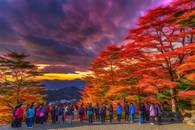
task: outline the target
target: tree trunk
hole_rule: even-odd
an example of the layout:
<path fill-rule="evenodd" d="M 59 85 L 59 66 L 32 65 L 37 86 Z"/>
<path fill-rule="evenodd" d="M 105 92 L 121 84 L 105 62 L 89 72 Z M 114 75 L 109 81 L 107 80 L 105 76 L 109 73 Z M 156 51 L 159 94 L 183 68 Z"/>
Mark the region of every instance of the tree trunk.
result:
<path fill-rule="evenodd" d="M 175 94 L 176 95 L 175 89 L 171 88 L 170 90 L 171 96 L 171 104 L 172 112 L 176 112 L 177 111 L 176 100 Z"/>
<path fill-rule="evenodd" d="M 111 77 L 112 85 L 115 85 L 114 79 L 114 75 L 113 72 L 114 74 L 113 70 L 113 66 L 112 61 L 110 66 L 111 72 Z"/>

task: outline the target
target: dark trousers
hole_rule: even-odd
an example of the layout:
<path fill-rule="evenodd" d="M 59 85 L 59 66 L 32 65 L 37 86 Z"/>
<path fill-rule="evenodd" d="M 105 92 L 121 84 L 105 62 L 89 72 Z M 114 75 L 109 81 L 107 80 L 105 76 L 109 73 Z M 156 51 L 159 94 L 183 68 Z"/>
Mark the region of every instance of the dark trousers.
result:
<path fill-rule="evenodd" d="M 134 122 L 135 114 L 136 113 L 131 113 L 130 116 L 130 121 L 133 122 Z"/>
<path fill-rule="evenodd" d="M 55 124 L 56 122 L 56 116 L 54 115 L 52 115 L 52 123 Z"/>
<path fill-rule="evenodd" d="M 149 121 L 150 118 L 149 113 L 150 112 L 146 112 L 145 115 L 145 120 L 148 121 Z"/>
<path fill-rule="evenodd" d="M 88 116 L 88 122 L 91 123 L 93 122 L 93 115 L 91 114 L 89 115 Z"/>
<path fill-rule="evenodd" d="M 84 119 L 84 114 L 79 114 L 80 121 L 82 122 Z"/>
<path fill-rule="evenodd" d="M 139 123 L 144 123 L 144 113 L 145 112 L 141 111 L 139 113 Z"/>
<path fill-rule="evenodd" d="M 63 113 L 62 117 L 62 121 L 65 122 L 65 118 Z"/>
<path fill-rule="evenodd" d="M 100 121 L 98 120 L 100 120 L 100 116 L 98 112 L 96 113 L 95 114 L 96 120 Z"/>
<path fill-rule="evenodd" d="M 18 119 L 18 127 L 22 127 L 22 119 Z"/>
<path fill-rule="evenodd" d="M 39 124 L 40 123 L 40 119 L 37 115 L 35 118 L 35 123 Z"/>
<path fill-rule="evenodd" d="M 105 121 L 105 115 L 103 114 L 99 117 L 101 118 L 101 122 L 104 123 Z"/>
<path fill-rule="evenodd" d="M 14 118 L 11 125 L 13 128 L 18 128 L 22 126 L 22 120 L 18 119 L 19 118 Z"/>
<path fill-rule="evenodd" d="M 117 119 L 119 123 L 121 120 L 122 114 L 117 114 Z"/>
<path fill-rule="evenodd" d="M 156 124 L 159 125 L 161 122 L 161 116 L 156 116 L 155 119 Z"/>
<path fill-rule="evenodd" d="M 155 123 L 155 116 L 150 116 L 150 121 L 151 123 Z"/>
<path fill-rule="evenodd" d="M 26 121 L 27 127 L 33 127 L 33 118 L 26 118 Z"/>
<path fill-rule="evenodd" d="M 34 125 L 36 118 L 36 116 L 34 114 L 33 121 L 33 125 Z"/>
<path fill-rule="evenodd" d="M 109 114 L 109 121 L 112 122 L 113 118 L 113 114 Z"/>
<path fill-rule="evenodd" d="M 129 119 L 129 113 L 125 113 L 125 120 L 128 121 Z"/>
<path fill-rule="evenodd" d="M 44 122 L 44 118 L 45 120 L 44 116 L 42 117 L 40 117 L 40 124 L 43 124 Z"/>
<path fill-rule="evenodd" d="M 58 115 L 55 116 L 55 121 L 58 122 Z"/>
<path fill-rule="evenodd" d="M 45 112 L 44 121 L 45 122 L 49 121 L 48 120 L 48 112 Z"/>

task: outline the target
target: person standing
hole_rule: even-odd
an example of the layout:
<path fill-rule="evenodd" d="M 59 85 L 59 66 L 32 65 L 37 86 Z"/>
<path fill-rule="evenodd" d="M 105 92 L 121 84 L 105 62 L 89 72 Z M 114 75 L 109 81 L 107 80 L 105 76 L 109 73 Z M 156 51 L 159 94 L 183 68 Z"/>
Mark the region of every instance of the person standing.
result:
<path fill-rule="evenodd" d="M 78 106 L 76 104 L 74 107 L 74 119 L 78 120 Z"/>
<path fill-rule="evenodd" d="M 44 123 L 45 115 L 45 109 L 44 104 L 41 104 L 40 107 L 39 120 L 40 118 L 40 124 L 43 124 Z"/>
<path fill-rule="evenodd" d="M 79 109 L 79 114 L 80 122 L 82 122 L 84 118 L 85 112 L 85 107 L 84 109 L 83 105 L 82 103 Z"/>
<path fill-rule="evenodd" d="M 45 105 L 45 117 L 44 122 L 48 123 L 46 122 L 48 122 L 48 118 L 50 111 L 50 107 L 49 102 L 46 102 Z"/>
<path fill-rule="evenodd" d="M 40 105 L 38 103 L 35 108 L 35 123 L 38 124 L 40 123 L 40 117 L 39 119 L 40 111 Z"/>
<path fill-rule="evenodd" d="M 54 103 L 52 106 L 51 113 L 52 123 L 55 124 L 56 122 L 56 111 Z"/>
<path fill-rule="evenodd" d="M 149 110 L 150 114 L 151 125 L 154 125 L 155 121 L 156 112 L 155 107 L 153 103 L 151 103 L 150 108 Z"/>
<path fill-rule="evenodd" d="M 35 110 L 33 105 L 29 106 L 31 107 L 27 107 L 26 114 L 26 120 L 27 128 L 33 128 L 33 119 L 35 114 Z"/>
<path fill-rule="evenodd" d="M 67 111 L 68 113 L 68 103 L 65 103 L 64 110 L 64 121 L 65 123 L 68 118 Z"/>
<path fill-rule="evenodd" d="M 17 126 L 15 127 L 22 127 L 22 123 L 24 114 L 24 111 L 22 107 L 22 104 L 19 104 L 17 109 L 15 113 L 16 121 L 17 119 Z"/>
<path fill-rule="evenodd" d="M 150 114 L 149 109 L 150 109 L 150 105 L 151 104 L 147 103 L 145 105 L 145 121 L 149 121 Z"/>
<path fill-rule="evenodd" d="M 100 114 L 99 112 L 100 115 L 101 123 L 104 123 L 106 119 L 106 105 L 104 104 L 103 103 L 100 109 Z"/>
<path fill-rule="evenodd" d="M 139 108 L 139 124 L 145 123 L 144 122 L 144 117 L 145 107 L 143 103 L 140 103 Z"/>
<path fill-rule="evenodd" d="M 13 119 L 11 125 L 11 127 L 15 128 L 16 127 L 17 129 L 18 125 L 18 120 L 16 116 L 16 112 L 19 106 L 20 105 L 16 105 L 16 106 L 13 111 Z"/>
<path fill-rule="evenodd" d="M 123 111 L 122 106 L 120 103 L 118 103 L 116 109 L 117 114 L 117 118 L 118 122 L 120 122 L 122 117 L 122 109 Z"/>
<path fill-rule="evenodd" d="M 98 103 L 97 103 L 94 109 L 95 113 L 96 122 L 97 121 L 101 120 L 100 119 L 100 108 Z"/>
<path fill-rule="evenodd" d="M 34 101 L 31 105 L 33 106 L 35 114 L 34 112 L 33 122 L 33 126 L 34 125 L 36 117 L 36 106 L 37 106 L 35 102 Z"/>
<path fill-rule="evenodd" d="M 65 104 L 63 104 L 61 105 L 62 109 L 62 121 L 65 122 Z"/>
<path fill-rule="evenodd" d="M 125 121 L 128 121 L 129 119 L 129 106 L 128 102 L 125 102 L 124 108 L 125 116 Z"/>
<path fill-rule="evenodd" d="M 63 121 L 63 109 L 62 104 L 58 104 L 58 123 L 62 123 Z"/>
<path fill-rule="evenodd" d="M 30 107 L 30 105 L 28 103 L 26 106 L 25 114 L 24 112 L 25 116 L 24 114 L 25 120 L 26 126 L 27 124 L 27 111 Z"/>
<path fill-rule="evenodd" d="M 130 118 L 131 123 L 133 123 L 134 122 L 135 114 L 136 109 L 134 104 L 132 103 L 131 103 L 129 108 Z"/>
<path fill-rule="evenodd" d="M 85 107 L 85 114 L 88 121 L 87 109 L 88 111 L 89 103 L 87 103 Z"/>
<path fill-rule="evenodd" d="M 68 122 L 68 126 L 71 127 L 72 127 L 73 113 L 74 110 L 72 104 L 70 102 L 67 109 Z"/>
<path fill-rule="evenodd" d="M 113 107 L 111 103 L 108 108 L 109 115 L 109 119 L 110 123 L 112 122 L 113 118 Z"/>
<path fill-rule="evenodd" d="M 156 103 L 154 107 L 155 107 L 156 114 L 155 121 L 156 119 L 156 124 L 158 124 L 158 126 L 161 122 L 161 115 L 162 111 L 160 105 L 161 104 Z"/>
<path fill-rule="evenodd" d="M 90 103 L 87 109 L 88 121 L 90 124 L 93 123 L 93 108 L 91 103 Z"/>

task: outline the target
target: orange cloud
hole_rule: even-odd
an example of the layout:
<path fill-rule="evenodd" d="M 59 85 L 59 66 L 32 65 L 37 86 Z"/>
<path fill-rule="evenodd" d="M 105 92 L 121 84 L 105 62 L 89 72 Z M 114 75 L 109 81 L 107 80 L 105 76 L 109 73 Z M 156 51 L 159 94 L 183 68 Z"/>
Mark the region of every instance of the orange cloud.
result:
<path fill-rule="evenodd" d="M 38 76 L 34 79 L 37 80 L 68 80 L 81 79 L 87 75 L 91 74 L 91 72 L 90 71 L 80 72 L 82 71 L 77 71 L 74 73 L 51 73 L 53 72 L 49 73 L 44 73 L 40 76 Z M 36 64 L 37 67 L 40 71 L 43 70 L 45 67 L 52 66 L 48 64 Z M 51 65 L 53 66 L 65 66 L 63 65 L 58 64 L 58 65 Z"/>
<path fill-rule="evenodd" d="M 70 74 L 56 73 L 46 73 L 40 76 L 38 76 L 37 75 L 36 80 L 71 80 L 79 78 L 81 78 L 81 75 L 77 74 Z"/>
<path fill-rule="evenodd" d="M 91 73 L 92 72 L 81 72 L 77 71 L 76 73 L 66 73 L 68 74 L 62 73 L 46 73 L 40 76 L 38 76 L 34 79 L 39 80 L 68 80 L 81 79 L 85 76 Z"/>

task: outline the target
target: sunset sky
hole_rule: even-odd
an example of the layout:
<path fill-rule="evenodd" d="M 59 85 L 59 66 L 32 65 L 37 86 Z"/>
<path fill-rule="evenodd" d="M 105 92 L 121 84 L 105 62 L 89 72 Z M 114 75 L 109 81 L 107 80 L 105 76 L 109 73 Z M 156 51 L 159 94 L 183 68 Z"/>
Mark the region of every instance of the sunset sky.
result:
<path fill-rule="evenodd" d="M 0 54 L 4 53 L 10 50 L 14 51 L 23 52 L 30 56 L 28 59 L 38 66 L 41 71 L 45 73 L 43 76 L 37 78 L 41 80 L 46 79 L 51 80 L 56 79 L 63 80 L 80 78 L 84 75 L 89 74 L 88 69 L 93 59 L 103 48 L 109 44 L 119 44 L 123 40 L 129 29 L 135 26 L 138 17 L 145 14 L 147 10 L 164 4 L 168 4 L 171 0 L 0 0 Z"/>

